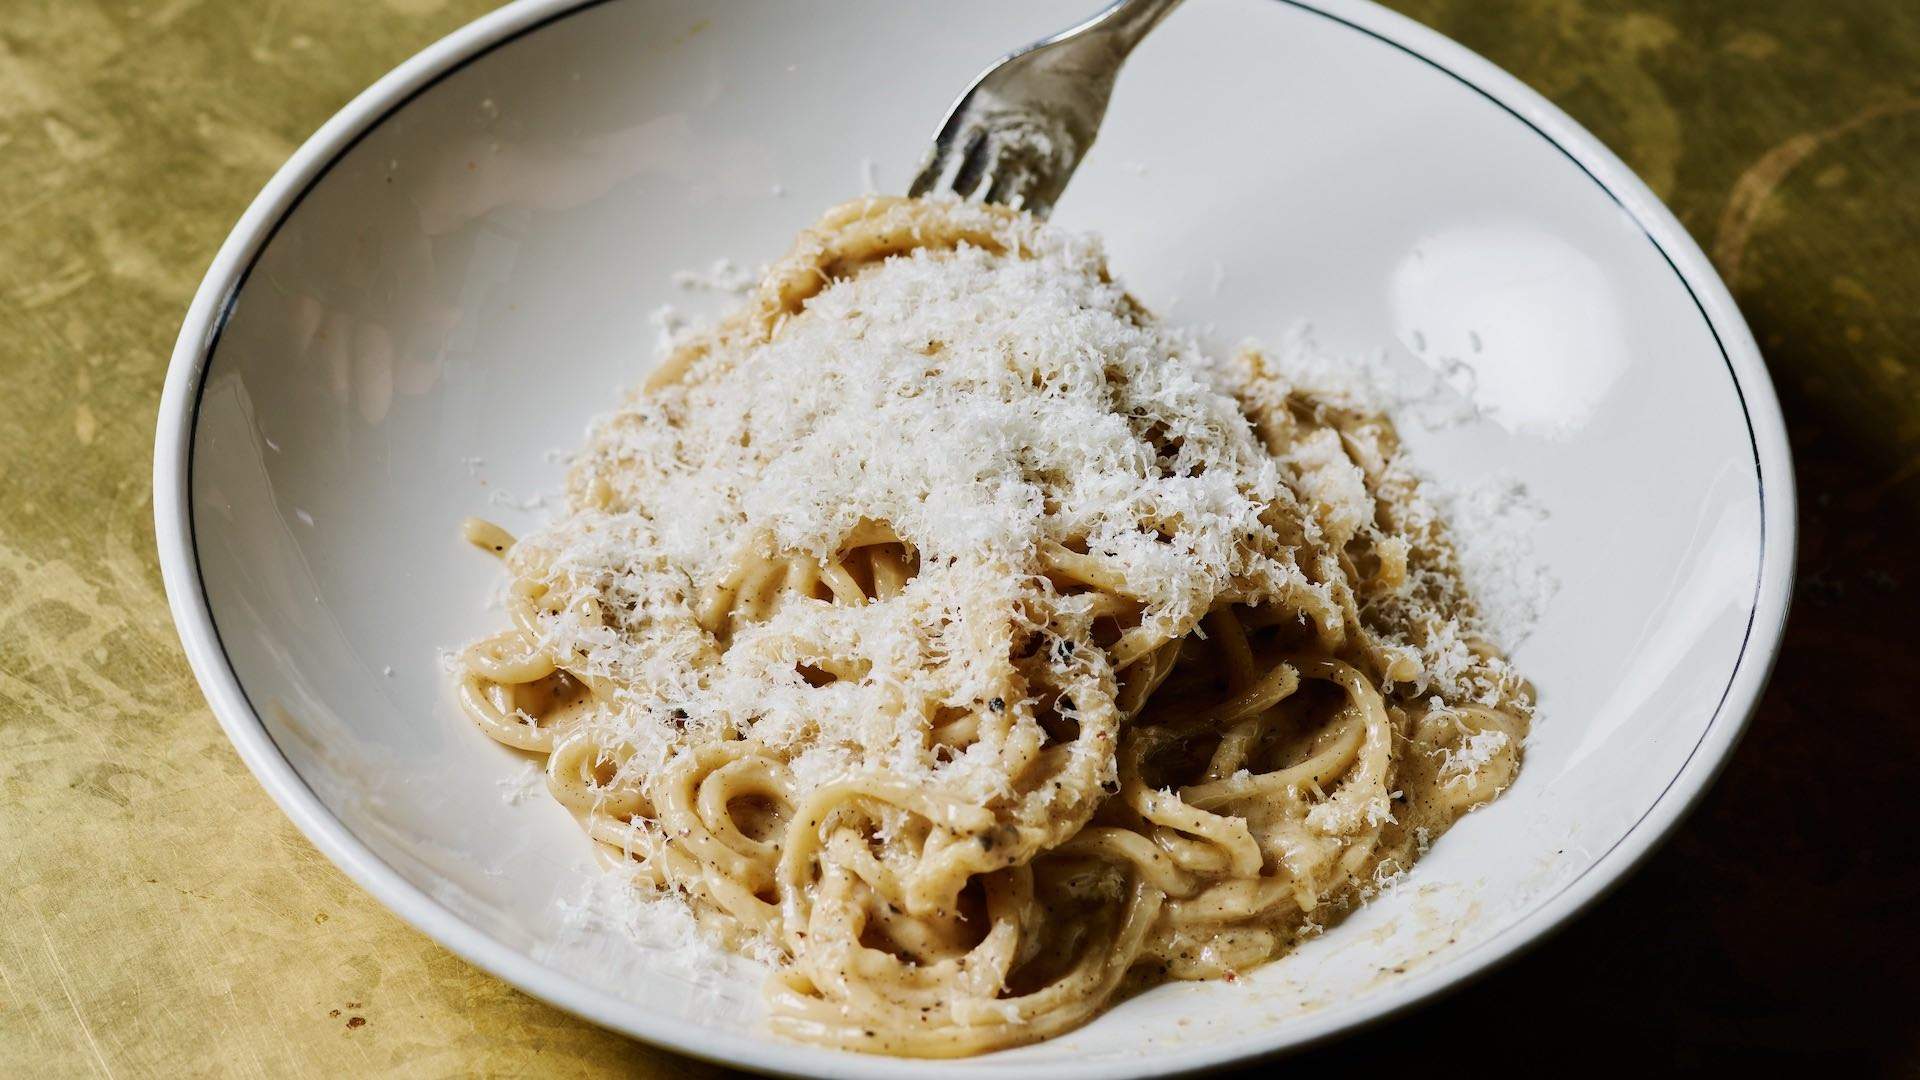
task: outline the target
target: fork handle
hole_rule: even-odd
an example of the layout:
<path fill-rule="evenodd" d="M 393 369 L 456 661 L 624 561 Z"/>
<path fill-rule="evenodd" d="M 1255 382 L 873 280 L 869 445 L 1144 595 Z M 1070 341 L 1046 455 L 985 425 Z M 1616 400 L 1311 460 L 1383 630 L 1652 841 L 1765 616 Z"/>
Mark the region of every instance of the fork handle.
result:
<path fill-rule="evenodd" d="M 1130 50 L 1182 2 L 1182 0 L 1116 0 L 1112 4 L 1090 20 L 1087 29 L 1110 34 L 1121 41 L 1123 53 Z"/>

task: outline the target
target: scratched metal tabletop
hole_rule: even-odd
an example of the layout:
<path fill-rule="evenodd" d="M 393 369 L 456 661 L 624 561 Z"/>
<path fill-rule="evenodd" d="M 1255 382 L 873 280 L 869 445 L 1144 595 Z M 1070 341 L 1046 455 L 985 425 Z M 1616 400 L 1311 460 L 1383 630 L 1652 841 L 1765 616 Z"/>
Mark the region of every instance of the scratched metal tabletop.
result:
<path fill-rule="evenodd" d="M 199 276 L 248 200 L 302 139 L 352 95 L 409 54 L 491 6 L 482 0 L 5 0 L 0 18 L 0 1076 L 692 1075 L 713 1069 L 608 1034 L 530 999 L 422 937 L 352 885 L 306 843 L 250 778 L 202 702 L 173 635 L 154 557 L 149 482 L 154 415 L 170 344 Z M 1428 1068 L 1455 1055 L 1462 1032 L 1494 1034 L 1502 1063 L 1651 1067 L 1806 1061 L 1895 1074 L 1920 1071 L 1920 881 L 1908 819 L 1920 736 L 1910 684 L 1920 645 L 1920 5 L 1907 0 L 1394 0 L 1393 6 L 1476 49 L 1549 96 L 1621 154 L 1691 229 L 1728 279 L 1767 356 L 1789 420 L 1802 492 L 1801 577 L 1784 653 L 1755 725 L 1711 795 L 1670 844 L 1617 893 L 1546 945 L 1458 995 L 1296 1061 L 1298 1067 Z"/>

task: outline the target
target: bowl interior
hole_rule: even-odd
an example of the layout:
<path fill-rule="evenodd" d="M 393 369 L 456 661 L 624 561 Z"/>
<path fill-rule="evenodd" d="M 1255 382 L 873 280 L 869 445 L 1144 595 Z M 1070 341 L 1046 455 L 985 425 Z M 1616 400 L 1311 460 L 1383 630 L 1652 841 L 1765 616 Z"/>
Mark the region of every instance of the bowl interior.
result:
<path fill-rule="evenodd" d="M 735 1054 L 756 1042 L 757 991 L 749 973 L 715 976 L 567 910 L 598 873 L 585 839 L 516 755 L 479 735 L 453 705 L 439 653 L 500 625 L 497 567 L 459 541 L 462 516 L 487 515 L 518 531 L 538 520 L 563 471 L 555 457 L 650 364 L 661 305 L 708 314 L 722 298 L 674 287 L 673 271 L 766 261 L 823 208 L 866 189 L 899 190 L 952 97 L 997 53 L 1084 17 L 1086 0 L 961 5 L 870 0 L 820 8 L 626 0 L 574 10 L 491 49 L 406 101 L 345 152 L 281 221 L 241 286 L 214 349 L 193 429 L 190 504 L 198 569 L 228 662 L 278 752 L 339 824 L 402 878 L 471 926 L 549 969 L 519 979 L 538 993 L 577 983 L 611 995 L 599 1018 L 706 1053 Z M 1058 209 L 1059 223 L 1104 233 L 1115 270 L 1150 307 L 1219 339 L 1275 342 L 1306 319 L 1328 353 L 1385 353 L 1393 366 L 1447 371 L 1480 410 L 1470 423 L 1404 431 L 1423 469 L 1458 489 L 1510 475 L 1543 507 L 1533 554 L 1560 586 L 1516 658 L 1541 690 L 1542 710 L 1517 787 L 1443 837 L 1408 882 L 1291 957 L 1237 983 L 1168 986 L 1127 1002 L 1077 1034 L 951 1070 L 1154 1068 L 1321 1035 L 1452 978 L 1538 923 L 1654 809 L 1712 731 L 1748 636 L 1763 559 L 1758 456 L 1734 371 L 1682 274 L 1610 191 L 1541 130 L 1420 53 L 1317 10 L 1271 0 L 1210 0 L 1183 8 L 1139 50 L 1123 77 L 1099 142 Z M 1334 3 L 1332 11 L 1440 47 L 1368 8 Z M 779 1049 L 792 1068 L 839 1069 L 826 1054 Z"/>

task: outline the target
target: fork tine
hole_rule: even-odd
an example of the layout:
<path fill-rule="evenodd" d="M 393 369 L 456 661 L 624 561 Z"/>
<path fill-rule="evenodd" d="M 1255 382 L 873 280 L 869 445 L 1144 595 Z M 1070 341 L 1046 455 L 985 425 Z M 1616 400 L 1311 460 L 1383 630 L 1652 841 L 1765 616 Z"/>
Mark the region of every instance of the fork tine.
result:
<path fill-rule="evenodd" d="M 908 188 L 908 195 L 912 197 L 922 197 L 937 191 L 949 163 L 950 140 L 944 130 L 931 146 L 926 160 Z"/>
<path fill-rule="evenodd" d="M 999 162 L 996 154 L 995 167 L 988 172 L 988 179 L 983 200 L 988 203 L 1005 205 L 1018 209 L 1025 207 L 1027 182 L 1031 178 L 1026 170 L 1017 168 L 1005 169 L 998 168 Z"/>
<path fill-rule="evenodd" d="M 966 133 L 964 149 L 959 157 L 958 164 L 947 187 L 963 199 L 969 197 L 979 186 L 992 160 L 992 140 L 989 131 L 982 127 L 973 127 Z"/>
<path fill-rule="evenodd" d="M 924 197 L 934 190 L 942 161 L 937 153 L 913 180 L 908 189 L 908 195 L 915 198 Z"/>

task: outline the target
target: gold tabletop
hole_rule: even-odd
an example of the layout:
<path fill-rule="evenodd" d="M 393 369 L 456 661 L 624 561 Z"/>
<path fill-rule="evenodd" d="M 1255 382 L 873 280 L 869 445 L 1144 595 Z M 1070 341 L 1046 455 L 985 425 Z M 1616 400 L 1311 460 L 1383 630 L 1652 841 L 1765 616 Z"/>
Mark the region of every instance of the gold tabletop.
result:
<path fill-rule="evenodd" d="M 694 1075 L 715 1070 L 611 1035 L 532 1000 L 444 951 L 359 891 L 307 844 L 244 770 L 201 700 L 172 632 L 154 555 L 149 477 L 155 408 L 172 340 L 201 272 L 246 203 L 298 143 L 353 94 L 412 52 L 491 6 L 483 0 L 11 0 L 0 7 L 0 782 L 0 1076 Z M 1906 818 L 1920 741 L 1908 679 L 1920 654 L 1920 187 L 1920 7 L 1907 0 L 1399 0 L 1393 5 L 1476 49 L 1552 98 L 1607 142 L 1670 204 L 1727 276 L 1765 351 L 1789 418 L 1803 499 L 1800 585 L 1783 658 L 1754 727 L 1703 807 L 1634 880 L 1554 940 L 1460 995 L 1293 1063 L 1391 1068 L 1459 1059 L 1466 1034 L 1494 1037 L 1500 1062 L 1672 1065 L 1849 1060 L 1877 1072 L 1920 1070 L 1920 937 L 1911 928 L 1920 889 Z"/>

